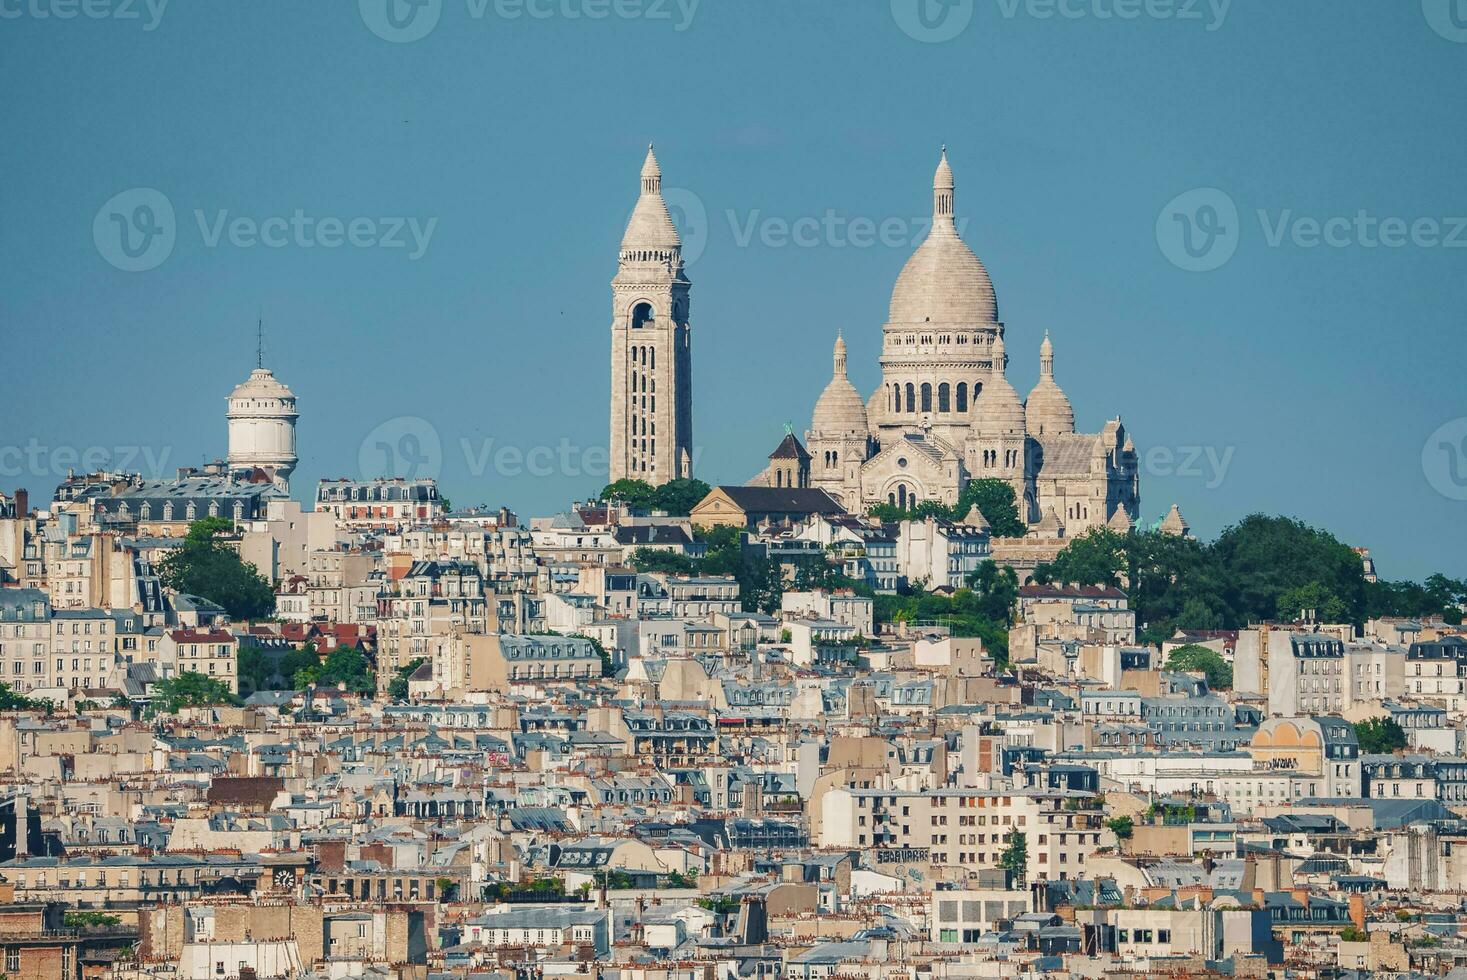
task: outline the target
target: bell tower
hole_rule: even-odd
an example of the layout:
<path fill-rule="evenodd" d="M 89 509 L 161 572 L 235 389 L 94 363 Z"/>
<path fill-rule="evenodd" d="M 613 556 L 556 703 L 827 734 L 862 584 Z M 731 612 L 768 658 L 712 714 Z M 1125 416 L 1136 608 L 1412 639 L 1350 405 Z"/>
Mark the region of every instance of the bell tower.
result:
<path fill-rule="evenodd" d="M 692 403 L 689 305 L 691 284 L 683 268 L 680 239 L 661 193 L 661 169 L 650 144 L 641 173 L 641 190 L 620 247 L 617 273 L 612 282 L 611 404 L 610 409 L 610 480 L 639 479 L 655 486 L 692 475 Z"/>

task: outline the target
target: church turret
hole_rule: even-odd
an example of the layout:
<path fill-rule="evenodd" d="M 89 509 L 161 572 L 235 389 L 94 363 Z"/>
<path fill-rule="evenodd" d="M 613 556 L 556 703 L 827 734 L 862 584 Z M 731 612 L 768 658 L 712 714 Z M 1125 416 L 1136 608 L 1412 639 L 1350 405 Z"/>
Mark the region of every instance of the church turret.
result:
<path fill-rule="evenodd" d="M 954 225 L 954 204 L 955 182 L 953 172 L 946 155 L 946 147 L 944 144 L 941 151 L 940 161 L 934 177 L 934 225 L 941 223 L 950 226 Z"/>
<path fill-rule="evenodd" d="M 692 406 L 689 307 L 691 286 L 683 267 L 680 239 L 661 193 L 662 172 L 650 144 L 640 175 L 640 194 L 621 243 L 617 273 L 613 281 L 611 428 L 610 477 L 638 479 L 657 485 L 692 474 Z"/>
<path fill-rule="evenodd" d="M 780 488 L 809 488 L 811 484 L 811 456 L 791 431 L 787 431 L 783 439 L 770 455 L 769 478 L 769 485 Z"/>
<path fill-rule="evenodd" d="M 832 378 L 816 403 L 807 437 L 811 459 L 811 484 L 826 490 L 850 507 L 859 507 L 859 469 L 870 453 L 869 421 L 866 408 L 859 394 L 847 377 L 847 347 L 839 333 L 834 346 Z"/>
<path fill-rule="evenodd" d="M 1001 332 L 994 337 L 989 375 L 973 405 L 972 423 L 964 454 L 970 478 L 995 478 L 1004 480 L 1013 486 L 1021 515 L 1026 521 L 1034 519 L 1030 512 L 1031 488 L 1028 484 L 1028 445 L 1024 407 L 1005 374 L 1007 359 L 1003 338 Z"/>
<path fill-rule="evenodd" d="M 1040 349 L 1040 377 L 1025 403 L 1027 431 L 1032 435 L 1039 436 L 1061 433 L 1073 433 L 1075 429 L 1074 413 L 1070 402 L 1054 378 L 1054 356 L 1053 347 L 1047 330 Z"/>
<path fill-rule="evenodd" d="M 1168 512 L 1160 523 L 1159 528 L 1162 533 L 1179 537 L 1191 537 L 1190 526 L 1183 517 L 1177 504 L 1173 503 Z"/>

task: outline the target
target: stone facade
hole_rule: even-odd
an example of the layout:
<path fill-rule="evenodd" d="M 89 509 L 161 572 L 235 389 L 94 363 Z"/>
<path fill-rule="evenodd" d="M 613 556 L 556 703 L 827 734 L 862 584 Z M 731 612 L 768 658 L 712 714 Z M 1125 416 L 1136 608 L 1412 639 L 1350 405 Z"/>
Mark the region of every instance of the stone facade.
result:
<path fill-rule="evenodd" d="M 1040 349 L 1041 379 L 1024 402 L 1006 379 L 1005 327 L 998 317 L 996 294 L 986 269 L 959 236 L 954 219 L 954 179 L 944 151 L 934 182 L 934 212 L 931 232 L 898 276 L 883 333 L 881 386 L 864 403 L 846 375 L 846 342 L 836 339 L 833 377 L 816 404 L 806 442 L 811 458 L 811 486 L 827 490 L 853 512 L 884 502 L 904 506 L 931 500 L 953 505 L 969 479 L 999 477 L 1012 485 L 1025 523 L 1037 526 L 1048 517 L 1071 535 L 1097 525 L 1130 526 L 1139 512 L 1139 481 L 1136 449 L 1119 418 L 1107 422 L 1098 433 L 1076 433 L 1073 408 L 1053 377 L 1054 351 L 1047 334 Z"/>
<path fill-rule="evenodd" d="M 639 479 L 655 485 L 692 475 L 692 404 L 689 299 L 691 284 L 684 271 L 680 240 L 661 193 L 661 170 L 650 145 L 641 175 L 641 193 L 627 227 L 620 249 L 618 271 L 612 282 L 612 315 L 610 437 L 610 480 Z"/>

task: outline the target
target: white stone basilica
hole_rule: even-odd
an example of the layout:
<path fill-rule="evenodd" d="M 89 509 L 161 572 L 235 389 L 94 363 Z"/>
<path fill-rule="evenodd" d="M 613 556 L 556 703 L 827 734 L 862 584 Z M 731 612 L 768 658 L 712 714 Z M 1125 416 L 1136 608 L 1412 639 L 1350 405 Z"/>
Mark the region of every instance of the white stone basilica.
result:
<path fill-rule="evenodd" d="M 1077 433 L 1071 404 L 1053 377 L 1054 350 L 1047 333 L 1040 349 L 1041 378 L 1024 401 L 1005 377 L 1007 358 L 994 288 L 985 267 L 958 234 L 954 219 L 954 179 L 944 150 L 934 181 L 934 209 L 932 230 L 897 277 L 883 334 L 881 387 L 864 401 L 846 375 L 846 343 L 836 338 L 833 378 L 816 403 L 806 443 L 810 455 L 808 485 L 827 490 L 854 513 L 880 503 L 907 505 L 931 499 L 953 505 L 969 479 L 1001 478 L 1013 486 L 1022 516 L 1030 525 L 1061 526 L 1069 536 L 1095 525 L 1130 528 L 1139 514 L 1138 454 L 1119 418 L 1106 422 L 1099 433 Z M 771 482 L 770 470 L 755 482 Z"/>

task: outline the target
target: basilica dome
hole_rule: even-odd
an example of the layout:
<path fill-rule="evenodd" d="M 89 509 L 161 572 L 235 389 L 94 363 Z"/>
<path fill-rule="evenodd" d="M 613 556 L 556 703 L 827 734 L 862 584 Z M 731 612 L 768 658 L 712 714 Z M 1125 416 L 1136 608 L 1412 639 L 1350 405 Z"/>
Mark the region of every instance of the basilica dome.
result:
<path fill-rule="evenodd" d="M 1073 433 L 1075 429 L 1075 419 L 1071 403 L 1053 377 L 1053 348 L 1047 332 L 1041 346 L 1041 371 L 1040 378 L 1026 400 L 1025 406 L 1027 430 L 1032 435 L 1044 435 L 1058 433 Z"/>
<path fill-rule="evenodd" d="M 842 337 L 838 336 L 833 352 L 834 366 L 832 378 L 818 399 L 812 415 L 811 431 L 827 436 L 846 435 L 865 436 L 868 428 L 868 419 L 866 407 L 859 393 L 849 380 L 846 371 L 847 349 Z"/>
<path fill-rule="evenodd" d="M 953 215 L 954 181 L 944 150 L 934 181 L 934 214 L 931 231 L 900 272 L 891 297 L 888 321 L 896 325 L 929 322 L 943 324 L 989 324 L 998 321 L 996 294 L 987 270 L 958 234 Z"/>

